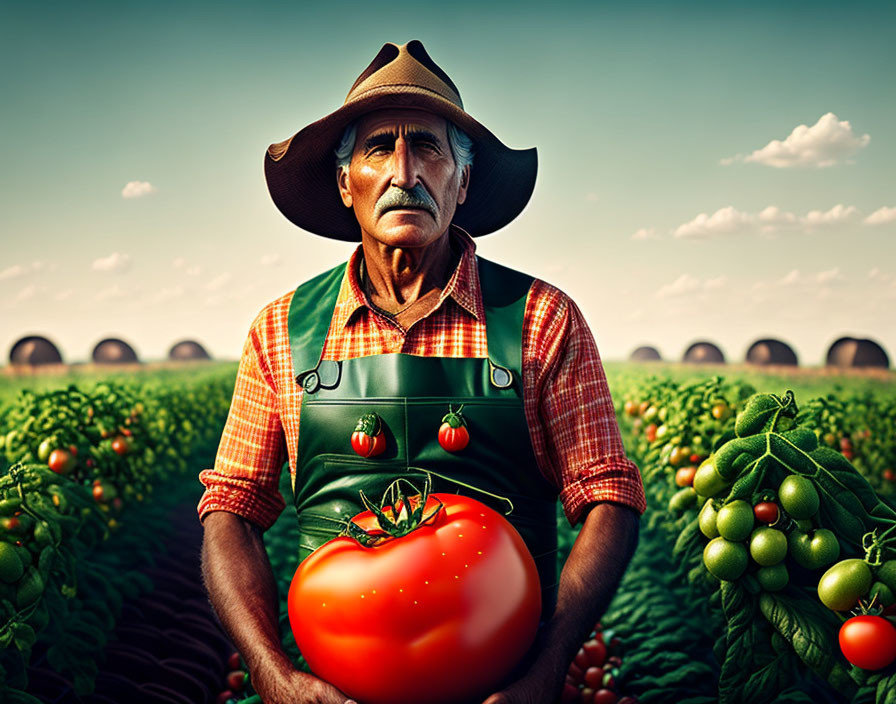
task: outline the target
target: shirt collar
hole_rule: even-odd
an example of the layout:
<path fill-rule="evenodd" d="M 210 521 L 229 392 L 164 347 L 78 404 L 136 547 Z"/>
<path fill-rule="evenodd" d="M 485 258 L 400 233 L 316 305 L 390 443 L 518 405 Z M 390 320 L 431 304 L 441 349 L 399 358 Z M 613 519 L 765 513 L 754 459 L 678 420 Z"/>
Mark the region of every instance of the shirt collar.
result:
<path fill-rule="evenodd" d="M 471 236 L 457 225 L 452 225 L 449 234 L 452 244 L 461 255 L 458 265 L 441 294 L 437 308 L 450 298 L 459 306 L 479 321 L 484 319 L 484 309 L 482 301 L 475 251 L 477 247 Z M 373 309 L 363 290 L 359 275 L 361 263 L 363 259 L 363 249 L 360 244 L 349 258 L 334 313 L 334 329 L 340 329 L 346 327 L 358 311 L 364 308 Z"/>

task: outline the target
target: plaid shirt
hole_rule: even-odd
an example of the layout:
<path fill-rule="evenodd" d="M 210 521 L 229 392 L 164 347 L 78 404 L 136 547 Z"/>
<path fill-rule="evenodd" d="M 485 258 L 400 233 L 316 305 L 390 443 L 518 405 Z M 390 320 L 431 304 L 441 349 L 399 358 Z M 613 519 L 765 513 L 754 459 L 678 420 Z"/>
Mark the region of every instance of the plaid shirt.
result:
<path fill-rule="evenodd" d="M 556 489 L 570 524 L 581 521 L 584 509 L 593 502 L 610 501 L 625 504 L 643 514 L 647 505 L 638 469 L 625 455 L 615 416 L 614 408 L 595 342 L 577 305 L 559 290 L 537 279 L 530 289 L 525 308 L 522 373 L 524 409 L 539 470 Z M 203 470 L 198 477 L 206 488 L 198 507 L 200 520 L 211 511 L 224 510 L 241 516 L 267 530 L 285 507 L 277 482 L 287 457 L 294 482 L 303 389 L 295 382 L 288 335 L 288 314 L 293 291 L 267 305 L 253 323 L 244 347 L 229 414 L 213 469 Z M 488 357 L 485 322 L 473 239 L 457 229 L 454 241 L 462 250 L 460 262 L 433 312 L 406 330 L 371 307 L 357 276 L 363 249 L 359 246 L 348 263 L 323 352 L 323 359 L 338 360 L 389 353 L 447 357 Z"/>

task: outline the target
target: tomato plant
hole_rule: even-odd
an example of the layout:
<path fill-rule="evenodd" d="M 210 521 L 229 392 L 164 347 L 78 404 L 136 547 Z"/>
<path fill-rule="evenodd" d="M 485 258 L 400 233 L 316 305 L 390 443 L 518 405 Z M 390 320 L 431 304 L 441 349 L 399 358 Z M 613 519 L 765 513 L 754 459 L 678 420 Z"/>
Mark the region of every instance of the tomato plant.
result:
<path fill-rule="evenodd" d="M 886 619 L 880 616 L 868 615 L 861 615 L 848 619 L 841 627 L 839 633 L 839 644 L 844 656 L 852 664 L 865 670 L 879 670 L 896 661 L 896 627 Z"/>
<path fill-rule="evenodd" d="M 472 498 L 453 494 L 394 495 L 400 484 L 394 484 L 390 504 L 378 509 L 365 500 L 369 510 L 354 517 L 343 534 L 314 551 L 296 570 L 287 598 L 289 618 L 297 645 L 313 671 L 350 696 L 368 704 L 419 704 L 423 691 L 431 704 L 464 701 L 476 695 L 488 695 L 523 657 L 533 641 L 542 607 L 537 568 L 521 537 L 504 517 Z"/>

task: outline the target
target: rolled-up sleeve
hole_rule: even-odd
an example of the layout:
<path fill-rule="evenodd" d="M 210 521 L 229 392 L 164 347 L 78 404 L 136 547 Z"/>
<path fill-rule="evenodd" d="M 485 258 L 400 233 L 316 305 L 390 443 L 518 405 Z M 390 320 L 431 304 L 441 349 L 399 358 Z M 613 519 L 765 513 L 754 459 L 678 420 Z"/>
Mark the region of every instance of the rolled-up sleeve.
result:
<path fill-rule="evenodd" d="M 243 349 L 230 410 L 217 453 L 213 469 L 200 471 L 199 478 L 205 489 L 198 506 L 200 521 L 212 511 L 226 511 L 239 515 L 266 530 L 272 525 L 286 505 L 279 491 L 279 478 L 287 453 L 274 381 L 263 354 L 263 348 L 256 330 L 266 312 L 262 313 L 253 325 Z"/>
<path fill-rule="evenodd" d="M 524 379 L 527 418 L 534 450 L 543 473 L 558 488 L 560 500 L 568 520 L 573 525 L 582 520 L 584 511 L 590 504 L 606 501 L 627 505 L 641 514 L 646 510 L 646 501 L 639 469 L 626 455 L 617 424 L 614 407 L 595 341 L 580 310 L 564 293 L 537 280 L 531 290 L 527 306 L 528 334 L 524 336 Z"/>

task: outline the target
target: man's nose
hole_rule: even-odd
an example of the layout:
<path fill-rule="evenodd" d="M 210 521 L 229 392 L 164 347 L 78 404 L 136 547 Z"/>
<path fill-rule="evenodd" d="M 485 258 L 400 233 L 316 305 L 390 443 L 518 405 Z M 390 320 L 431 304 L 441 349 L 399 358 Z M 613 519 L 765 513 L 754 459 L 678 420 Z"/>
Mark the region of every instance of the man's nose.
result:
<path fill-rule="evenodd" d="M 407 190 L 412 189 L 417 183 L 417 167 L 416 160 L 409 145 L 403 138 L 399 137 L 396 141 L 393 156 L 393 172 L 392 185 Z"/>

